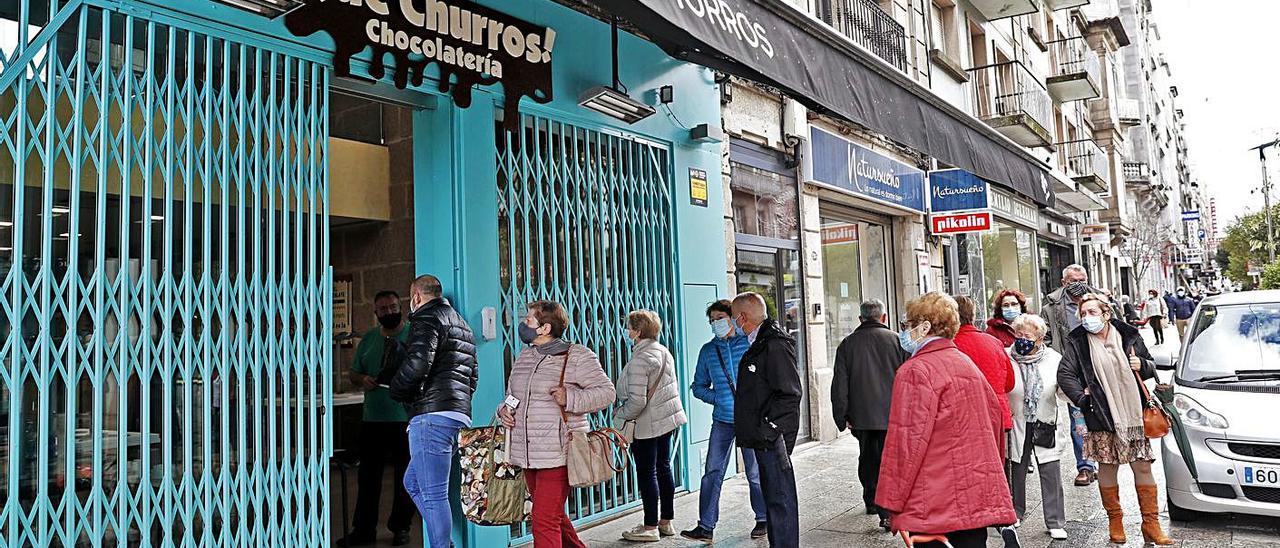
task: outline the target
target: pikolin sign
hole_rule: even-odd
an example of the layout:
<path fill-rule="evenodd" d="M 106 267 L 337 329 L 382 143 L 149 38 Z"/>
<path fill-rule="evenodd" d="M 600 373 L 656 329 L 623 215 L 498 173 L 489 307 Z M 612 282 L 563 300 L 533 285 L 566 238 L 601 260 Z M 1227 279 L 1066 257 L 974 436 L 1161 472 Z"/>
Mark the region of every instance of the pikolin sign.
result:
<path fill-rule="evenodd" d="M 386 55 L 393 59 L 393 83 L 400 88 L 422 86 L 428 66 L 435 65 L 439 68 L 438 83 L 440 92 L 449 92 L 457 105 L 464 108 L 470 105 L 473 86 L 502 82 L 506 96 L 505 123 L 510 127 L 519 127 L 518 102 L 523 95 L 543 104 L 552 100 L 552 57 L 556 36 L 553 29 L 517 19 L 467 0 L 312 0 L 284 16 L 285 25 L 294 35 L 307 36 L 322 31 L 330 35 L 335 44 L 334 69 L 339 76 L 351 76 L 351 58 L 367 49 L 373 49 L 368 71 L 373 78 L 382 79 L 386 72 Z"/>

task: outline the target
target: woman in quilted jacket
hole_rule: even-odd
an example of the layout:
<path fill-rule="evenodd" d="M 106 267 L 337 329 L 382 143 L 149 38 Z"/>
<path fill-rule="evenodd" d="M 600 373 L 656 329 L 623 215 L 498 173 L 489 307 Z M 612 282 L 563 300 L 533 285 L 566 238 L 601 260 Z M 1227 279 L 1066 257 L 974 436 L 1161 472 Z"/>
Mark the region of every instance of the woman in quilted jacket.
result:
<path fill-rule="evenodd" d="M 661 331 L 661 321 L 654 311 L 637 310 L 628 314 L 626 321 L 626 335 L 633 345 L 631 358 L 617 379 L 616 392 L 621 405 L 614 413 L 614 417 L 623 431 L 633 436 L 631 448 L 643 505 L 643 523 L 623 533 L 623 539 L 640 542 L 656 542 L 664 536 L 675 536 L 675 531 L 670 522 L 674 517 L 674 477 L 671 466 L 672 440 L 678 428 L 687 422 L 680 398 L 680 389 L 676 375 L 674 358 L 667 348 L 656 340 Z"/>
<path fill-rule="evenodd" d="M 585 547 L 565 512 L 565 503 L 570 492 L 567 467 L 567 434 L 570 430 L 581 432 L 589 431 L 588 414 L 608 408 L 616 399 L 613 384 L 605 373 L 595 353 L 586 347 L 566 341 L 562 338 L 570 320 L 563 307 L 553 301 L 536 301 L 528 304 L 528 313 L 517 327 L 521 340 L 528 345 L 515 359 L 507 383 L 507 397 L 497 412 L 502 423 L 509 431 L 509 461 L 523 469 L 533 502 L 531 517 L 535 548 Z"/>
<path fill-rule="evenodd" d="M 972 361 L 957 349 L 952 340 L 960 326 L 956 301 L 944 293 L 931 292 L 907 304 L 905 328 L 899 335 L 899 343 L 912 355 L 897 372 L 892 395 L 889 422 L 875 504 L 890 512 L 892 530 L 922 535 L 944 535 L 955 548 L 986 547 L 987 527 L 1012 524 L 1016 519 L 998 448 L 1003 441 L 1003 418 L 994 392 Z M 942 547 L 941 542 L 916 543 L 917 547 Z"/>

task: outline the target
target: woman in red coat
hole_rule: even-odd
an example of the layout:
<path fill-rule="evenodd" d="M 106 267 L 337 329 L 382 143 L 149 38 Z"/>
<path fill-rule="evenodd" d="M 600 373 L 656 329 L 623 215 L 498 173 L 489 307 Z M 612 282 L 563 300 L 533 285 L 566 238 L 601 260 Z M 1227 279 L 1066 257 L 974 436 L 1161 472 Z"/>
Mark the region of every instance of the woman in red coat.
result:
<path fill-rule="evenodd" d="M 957 303 L 960 326 L 954 338 L 955 346 L 972 361 L 987 380 L 997 397 L 1005 431 L 1012 429 L 1013 425 L 1006 395 L 1015 388 L 1015 378 L 1012 361 L 1005 349 L 996 338 L 980 332 L 974 325 L 976 304 L 971 298 L 961 296 L 955 299 Z M 1003 442 L 1001 448 L 1001 456 L 1005 455 Z"/>
<path fill-rule="evenodd" d="M 997 293 L 993 303 L 992 316 L 988 319 L 986 333 L 1000 340 L 1005 348 L 1009 348 L 1014 344 L 1015 338 L 1014 331 L 1011 326 L 1014 319 L 1027 312 L 1025 295 L 1015 289 L 1005 289 Z"/>
<path fill-rule="evenodd" d="M 908 303 L 906 329 L 900 333 L 900 344 L 914 355 L 901 366 L 895 379 L 889 422 L 875 504 L 890 512 L 892 530 L 920 534 L 945 535 L 955 548 L 986 547 L 987 527 L 1012 524 L 1016 520 L 998 449 L 1004 438 L 998 399 L 972 361 L 957 349 L 952 340 L 960 326 L 955 299 L 934 291 Z M 938 543 L 923 543 L 915 546 L 942 546 Z"/>

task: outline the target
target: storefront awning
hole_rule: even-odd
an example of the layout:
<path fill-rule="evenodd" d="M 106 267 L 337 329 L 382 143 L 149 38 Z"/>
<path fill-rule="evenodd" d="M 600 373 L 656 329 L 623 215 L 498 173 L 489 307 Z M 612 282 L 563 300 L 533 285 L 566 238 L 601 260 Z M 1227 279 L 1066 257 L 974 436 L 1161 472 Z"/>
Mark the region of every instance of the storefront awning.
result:
<path fill-rule="evenodd" d="M 1049 167 L 977 119 L 950 104 L 825 25 L 778 0 L 597 0 L 607 11 L 626 19 L 673 56 L 782 89 L 809 108 L 854 122 L 955 167 L 962 168 L 1033 199 L 1039 206 L 1053 206 L 1054 196 L 1045 176 Z"/>

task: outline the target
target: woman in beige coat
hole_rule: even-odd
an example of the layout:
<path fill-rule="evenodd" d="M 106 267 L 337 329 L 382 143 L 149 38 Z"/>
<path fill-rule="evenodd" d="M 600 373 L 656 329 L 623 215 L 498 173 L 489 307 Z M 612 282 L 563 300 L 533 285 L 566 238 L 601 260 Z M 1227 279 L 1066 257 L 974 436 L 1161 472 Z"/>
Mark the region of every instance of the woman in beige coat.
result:
<path fill-rule="evenodd" d="M 498 415 L 509 433 L 509 461 L 523 468 L 533 501 L 532 530 L 535 548 L 557 548 L 563 546 L 585 548 L 564 510 L 570 490 L 566 465 L 567 431 L 589 431 L 588 414 L 607 408 L 614 402 L 614 388 L 594 352 L 583 346 L 569 343 L 561 338 L 570 321 L 563 307 L 552 301 L 536 301 L 528 304 L 529 313 L 517 327 L 522 341 L 529 345 L 515 358 L 507 384 L 507 399 L 498 407 Z"/>
<path fill-rule="evenodd" d="M 663 536 L 672 536 L 676 533 L 670 522 L 674 515 L 674 478 L 671 467 L 672 439 L 676 430 L 687 422 L 681 401 L 673 357 L 667 348 L 656 340 L 661 330 L 661 322 L 656 313 L 648 310 L 635 310 L 627 316 L 627 335 L 633 344 L 632 356 L 618 378 L 616 389 L 617 399 L 623 403 L 613 414 L 624 432 L 634 431 L 631 447 L 644 509 L 644 523 L 622 534 L 625 540 L 641 542 L 656 542 Z"/>

